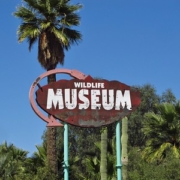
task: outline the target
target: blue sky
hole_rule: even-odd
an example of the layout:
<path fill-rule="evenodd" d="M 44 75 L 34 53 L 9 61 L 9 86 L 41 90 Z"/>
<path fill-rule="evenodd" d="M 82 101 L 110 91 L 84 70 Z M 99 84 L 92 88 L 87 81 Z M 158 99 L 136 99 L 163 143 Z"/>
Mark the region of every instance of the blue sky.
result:
<path fill-rule="evenodd" d="M 117 80 L 128 85 L 143 85 L 149 83 L 154 86 L 160 96 L 166 89 L 170 88 L 175 95 L 177 99 L 180 99 L 180 83 L 179 79 L 180 59 L 180 0 L 90 0 L 75 0 L 72 2 L 78 2 L 84 5 L 80 13 L 81 19 L 81 24 L 77 29 L 83 34 L 83 40 L 78 46 L 74 46 L 67 52 L 65 52 L 65 63 L 63 67 L 59 66 L 57 68 L 77 69 L 85 74 L 110 80 Z M 34 46 L 31 52 L 28 51 L 28 44 L 25 42 L 18 44 L 16 32 L 20 22 L 11 14 L 16 10 L 16 6 L 22 2 L 19 0 L 0 0 L 0 13 L 1 17 L 0 22 L 0 80 L 1 84 L 0 93 L 0 143 L 6 141 L 14 144 L 18 147 L 30 152 L 30 156 L 36 150 L 35 146 L 42 143 L 41 137 L 46 127 L 46 123 L 37 117 L 31 108 L 28 97 L 29 90 L 31 85 L 36 78 L 45 71 L 37 61 L 37 46 Z"/>

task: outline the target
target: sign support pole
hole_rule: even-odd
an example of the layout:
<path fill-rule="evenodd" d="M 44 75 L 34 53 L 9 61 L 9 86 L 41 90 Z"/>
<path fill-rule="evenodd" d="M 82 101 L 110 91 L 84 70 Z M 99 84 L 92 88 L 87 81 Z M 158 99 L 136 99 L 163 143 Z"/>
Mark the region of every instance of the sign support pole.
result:
<path fill-rule="evenodd" d="M 64 180 L 69 180 L 69 171 L 68 156 L 68 124 L 66 123 L 64 123 Z"/>
<path fill-rule="evenodd" d="M 121 166 L 122 168 L 121 159 L 121 136 L 120 127 L 121 129 L 120 125 L 120 121 L 118 121 L 116 125 L 116 151 L 117 165 L 116 164 L 117 170 L 117 180 L 121 180 L 122 178 L 122 171 Z"/>

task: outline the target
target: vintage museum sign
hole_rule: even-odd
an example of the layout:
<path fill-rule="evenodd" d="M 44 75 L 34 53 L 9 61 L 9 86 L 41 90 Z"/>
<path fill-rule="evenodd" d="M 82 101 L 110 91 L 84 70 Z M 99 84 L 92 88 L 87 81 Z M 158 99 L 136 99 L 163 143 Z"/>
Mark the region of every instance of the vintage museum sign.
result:
<path fill-rule="evenodd" d="M 40 108 L 41 108 L 46 112 L 51 115 L 55 118 L 68 123 L 74 125 L 82 127 L 97 127 L 109 124 L 121 119 L 128 115 L 136 109 L 140 103 L 140 94 L 138 90 L 120 82 L 116 81 L 110 81 L 102 79 L 94 79 L 90 76 L 87 76 L 82 79 L 75 79 L 67 80 L 63 79 L 53 83 L 40 87 L 36 92 L 36 101 Z"/>

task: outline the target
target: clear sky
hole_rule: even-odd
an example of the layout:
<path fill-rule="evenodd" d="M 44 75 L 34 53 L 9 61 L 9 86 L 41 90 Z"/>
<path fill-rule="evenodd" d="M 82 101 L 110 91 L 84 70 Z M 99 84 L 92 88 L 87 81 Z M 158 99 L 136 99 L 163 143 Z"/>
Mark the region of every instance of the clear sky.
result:
<path fill-rule="evenodd" d="M 66 53 L 64 67 L 58 66 L 58 68 L 76 69 L 84 73 L 93 77 L 100 77 L 109 80 L 117 80 L 131 86 L 134 85 L 143 85 L 149 83 L 154 86 L 160 96 L 166 89 L 170 88 L 175 95 L 177 99 L 180 99 L 180 27 L 180 0 L 82 0 L 75 0 L 72 2 L 78 2 L 84 5 L 83 9 L 79 12 L 81 17 L 81 25 L 77 28 L 83 35 L 83 40 L 78 46 L 74 46 Z M 30 87 L 36 78 L 45 71 L 39 64 L 37 60 L 37 46 L 34 46 L 31 52 L 28 51 L 28 45 L 26 42 L 19 44 L 17 41 L 16 31 L 21 22 L 11 14 L 16 10 L 16 6 L 22 2 L 19 0 L 0 0 L 0 69 L 0 80 L 1 84 L 0 93 L 0 143 L 6 141 L 14 144 L 18 147 L 30 152 L 29 156 L 36 150 L 35 146 L 42 143 L 41 137 L 46 127 L 46 123 L 37 117 L 31 108 L 28 97 Z"/>

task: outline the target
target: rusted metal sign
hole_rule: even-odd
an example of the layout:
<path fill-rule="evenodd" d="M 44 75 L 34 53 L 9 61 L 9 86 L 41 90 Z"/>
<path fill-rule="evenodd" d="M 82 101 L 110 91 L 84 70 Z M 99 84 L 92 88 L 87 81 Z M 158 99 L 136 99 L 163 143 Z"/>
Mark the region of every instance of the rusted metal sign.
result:
<path fill-rule="evenodd" d="M 109 124 L 121 119 L 128 115 L 136 109 L 140 103 L 140 94 L 137 89 L 132 88 L 127 85 L 117 81 L 110 81 L 98 79 L 94 79 L 90 76 L 83 76 L 84 78 L 75 79 L 67 80 L 60 80 L 51 84 L 43 86 L 36 91 L 36 102 L 42 109 L 53 117 L 70 124 L 82 127 L 97 127 Z"/>

